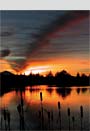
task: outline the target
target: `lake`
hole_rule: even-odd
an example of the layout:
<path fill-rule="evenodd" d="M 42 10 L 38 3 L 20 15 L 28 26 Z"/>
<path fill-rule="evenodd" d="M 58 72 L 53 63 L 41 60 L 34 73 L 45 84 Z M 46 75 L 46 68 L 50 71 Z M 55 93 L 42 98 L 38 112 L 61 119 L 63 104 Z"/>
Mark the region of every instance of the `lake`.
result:
<path fill-rule="evenodd" d="M 11 121 L 10 122 L 10 129 L 13 130 L 20 130 L 20 115 L 17 108 L 20 103 L 22 103 L 23 107 L 24 124 L 24 128 L 27 130 L 40 130 L 46 129 L 46 130 L 50 129 L 55 130 L 82 130 L 90 130 L 90 88 L 88 87 L 51 87 L 43 85 L 41 86 L 35 86 L 31 87 L 27 86 L 21 93 L 18 89 L 17 91 L 14 90 L 6 93 L 1 96 L 0 97 L 0 112 L 4 109 L 9 110 L 10 114 Z M 0 128 L 5 130 L 5 128 L 7 128 L 7 121 L 6 123 L 6 127 L 5 126 L 5 121 L 2 115 L 2 113 L 0 113 L 0 124 Z M 83 108 L 83 117 L 80 111 L 80 106 L 84 107 Z M 40 95 L 40 91 L 42 94 L 42 100 L 41 102 Z M 60 110 L 59 107 L 58 102 L 60 102 Z M 69 107 L 69 111 L 68 113 L 68 109 Z"/>

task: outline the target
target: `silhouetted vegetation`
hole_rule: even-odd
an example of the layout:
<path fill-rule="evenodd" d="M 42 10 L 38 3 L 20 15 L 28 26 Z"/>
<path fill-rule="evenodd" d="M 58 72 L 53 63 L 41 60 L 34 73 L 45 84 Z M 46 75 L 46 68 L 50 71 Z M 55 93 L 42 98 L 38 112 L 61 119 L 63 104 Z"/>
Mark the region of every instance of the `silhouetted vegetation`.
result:
<path fill-rule="evenodd" d="M 57 87 L 56 92 L 64 98 L 71 94 L 72 89 L 70 88 L 58 88 Z"/>
<path fill-rule="evenodd" d="M 15 75 L 11 73 L 6 71 L 1 73 L 0 72 L 0 77 L 1 79 L 0 84 L 2 88 L 1 89 L 1 93 L 6 92 L 9 90 L 17 89 L 17 91 L 19 87 L 21 91 L 22 90 L 23 90 L 24 87 L 30 85 L 30 86 L 37 85 L 41 85 L 56 86 L 64 87 L 79 86 L 88 86 L 90 85 L 89 81 L 90 77 L 90 75 L 88 76 L 87 76 L 84 74 L 83 73 L 80 77 L 80 75 L 78 72 L 76 76 L 73 76 L 68 73 L 64 70 L 60 72 L 57 72 L 54 77 L 51 71 L 50 73 L 46 75 L 46 77 L 43 76 L 39 74 L 33 75 L 35 74 L 30 74 L 29 76 L 21 75 Z"/>

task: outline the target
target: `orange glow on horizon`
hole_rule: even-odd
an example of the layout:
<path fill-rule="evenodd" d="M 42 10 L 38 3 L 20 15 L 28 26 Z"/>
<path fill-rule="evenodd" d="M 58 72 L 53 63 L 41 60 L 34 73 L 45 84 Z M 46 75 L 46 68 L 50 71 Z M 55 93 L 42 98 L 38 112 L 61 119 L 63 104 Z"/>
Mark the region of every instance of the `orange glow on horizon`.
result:
<path fill-rule="evenodd" d="M 29 67 L 21 73 L 24 73 L 25 75 L 29 75 L 30 73 L 35 74 L 39 74 L 37 73 L 41 74 L 45 74 L 43 73 L 47 72 L 48 68 L 49 69 L 51 68 L 48 66 L 35 66 L 33 67 Z"/>
<path fill-rule="evenodd" d="M 41 73 L 46 71 L 44 70 L 39 70 L 38 69 L 31 71 L 32 70 L 27 70 L 25 71 L 25 75 L 29 75 L 30 73 L 35 74 L 39 74 L 37 73 L 41 74 Z"/>
<path fill-rule="evenodd" d="M 47 61 L 43 61 L 43 62 L 39 60 L 37 61 L 31 61 L 27 63 L 28 66 L 24 67 L 26 68 L 23 68 L 17 73 L 8 61 L 4 60 L 0 60 L 0 72 L 7 71 L 9 71 L 15 74 L 22 74 L 29 75 L 30 73 L 34 74 L 38 74 L 38 73 L 42 75 L 46 75 L 47 74 L 51 71 L 53 74 L 54 76 L 55 74 L 55 73 L 60 71 L 65 70 L 72 75 L 76 75 L 78 71 L 80 74 L 85 73 L 87 75 L 89 75 L 90 68 L 89 63 L 89 59 L 77 58 L 53 58 L 49 60 L 47 58 Z"/>
<path fill-rule="evenodd" d="M 78 72 L 82 74 L 83 73 L 87 74 L 88 76 L 89 72 L 89 60 L 83 60 L 79 58 L 78 59 L 74 58 L 73 60 L 71 59 L 65 58 L 61 59 L 63 58 L 59 59 L 58 58 L 56 59 L 48 60 L 43 62 L 39 61 L 36 61 L 30 62 L 30 66 L 27 67 L 22 70 L 21 73 L 25 73 L 25 75 L 29 75 L 30 73 L 34 74 L 38 74 L 39 73 L 43 75 L 45 75 L 49 72 L 51 71 L 53 74 L 54 76 L 56 72 L 60 71 L 65 70 L 72 75 L 76 75 L 77 73 Z M 86 72 L 85 69 L 88 69 Z M 29 66 L 29 61 L 28 64 Z"/>

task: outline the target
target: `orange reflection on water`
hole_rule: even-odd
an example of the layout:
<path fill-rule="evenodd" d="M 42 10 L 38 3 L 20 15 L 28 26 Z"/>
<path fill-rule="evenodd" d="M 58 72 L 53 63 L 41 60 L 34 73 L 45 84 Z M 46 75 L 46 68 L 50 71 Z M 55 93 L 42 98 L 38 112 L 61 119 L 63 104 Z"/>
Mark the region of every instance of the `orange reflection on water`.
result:
<path fill-rule="evenodd" d="M 89 103 L 90 105 L 89 99 L 90 91 L 88 87 L 87 90 L 83 93 L 81 90 L 79 94 L 77 92 L 77 87 L 72 87 L 72 89 L 68 88 L 68 90 L 66 87 L 66 89 L 53 87 L 48 88 L 47 86 L 36 86 L 32 87 L 27 87 L 25 91 L 26 92 L 23 92 L 22 96 L 24 100 L 24 104 L 28 105 L 33 106 L 37 105 L 40 106 L 40 92 L 42 92 L 43 100 L 43 105 L 48 108 L 57 108 L 57 104 L 59 100 L 63 109 L 68 107 L 69 106 L 75 109 L 81 105 L 88 107 Z M 1 97 L 0 98 L 0 108 L 2 107 L 6 107 L 13 104 L 13 107 L 15 103 L 15 107 L 18 103 L 17 102 L 17 97 L 19 101 L 18 102 L 20 102 L 20 94 L 21 94 L 20 92 L 16 93 L 15 91 L 10 91 L 12 92 L 6 93 Z"/>
<path fill-rule="evenodd" d="M 11 105 L 12 100 L 14 99 L 16 95 L 15 91 L 11 91 L 11 92 L 5 94 L 1 97 L 0 98 L 0 108 L 7 107 L 10 103 Z"/>
<path fill-rule="evenodd" d="M 57 106 L 57 102 L 60 101 L 61 105 L 66 108 L 68 106 L 76 108 L 80 106 L 80 105 L 84 105 L 82 106 L 87 105 L 87 107 L 89 103 L 89 99 L 88 99 L 90 94 L 89 89 L 84 93 L 81 92 L 79 95 L 76 90 L 78 88 L 74 88 L 74 86 L 70 93 L 65 96 L 62 96 L 62 92 L 61 94 L 58 93 L 58 89 L 57 88 L 57 92 L 55 88 L 51 89 L 50 93 L 47 89 L 46 91 L 47 87 L 45 90 L 45 86 L 43 90 L 39 89 L 41 90 L 36 90 L 30 91 L 32 90 L 26 90 L 25 93 L 25 100 L 29 105 L 29 103 L 33 105 L 34 104 L 40 104 L 40 92 L 42 92 L 43 98 L 43 104 L 46 106 L 52 106 L 56 108 Z"/>

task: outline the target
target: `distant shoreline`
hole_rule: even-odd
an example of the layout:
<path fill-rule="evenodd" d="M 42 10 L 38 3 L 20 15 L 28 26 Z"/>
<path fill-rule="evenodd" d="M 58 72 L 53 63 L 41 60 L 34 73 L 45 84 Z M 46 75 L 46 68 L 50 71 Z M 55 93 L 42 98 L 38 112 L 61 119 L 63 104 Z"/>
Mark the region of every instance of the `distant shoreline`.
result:
<path fill-rule="evenodd" d="M 78 72 L 77 76 L 71 76 L 70 74 L 63 70 L 64 71 L 58 72 L 54 77 L 51 72 L 45 77 L 40 75 L 41 74 L 35 74 L 37 75 L 30 74 L 29 76 L 21 75 L 15 75 L 11 73 L 6 71 L 7 72 L 0 73 L 0 79 L 1 79 L 0 83 L 1 89 L 0 89 L 2 93 L 3 93 L 9 90 L 16 89 L 14 90 L 18 89 L 22 90 L 25 89 L 26 86 L 32 86 L 30 87 L 37 85 L 46 85 L 52 87 L 50 86 L 65 87 L 80 86 L 90 86 L 90 76 L 86 76 L 84 73 L 81 77 Z"/>

